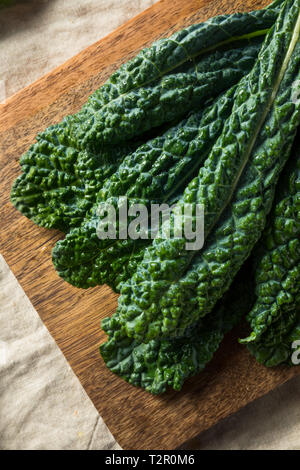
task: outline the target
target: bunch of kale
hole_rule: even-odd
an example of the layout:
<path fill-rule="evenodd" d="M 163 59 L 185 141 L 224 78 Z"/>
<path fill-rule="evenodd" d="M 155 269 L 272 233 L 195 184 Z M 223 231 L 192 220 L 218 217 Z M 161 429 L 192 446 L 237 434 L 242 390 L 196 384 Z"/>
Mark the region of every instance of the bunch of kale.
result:
<path fill-rule="evenodd" d="M 259 362 L 269 366 L 290 362 L 293 341 L 300 339 L 300 135 L 297 131 L 300 121 L 300 101 L 295 89 L 300 79 L 300 0 L 277 0 L 266 9 L 212 18 L 204 23 L 194 25 L 157 42 L 120 68 L 88 101 L 78 113 L 45 130 L 20 161 L 23 172 L 13 184 L 11 199 L 16 208 L 39 225 L 64 231 L 67 236 L 52 249 L 54 266 L 61 277 L 77 287 L 85 288 L 106 283 L 120 294 L 117 312 L 101 324 L 110 339 L 101 347 L 101 353 L 108 367 L 127 381 L 156 394 L 164 392 L 169 385 L 178 391 L 186 378 L 202 370 L 218 348 L 225 334 L 247 315 L 252 331 L 243 341 Z M 155 238 L 103 240 L 98 237 L 97 228 L 101 222 L 99 204 L 108 203 L 120 210 L 119 201 L 125 195 L 130 206 L 138 203 L 150 208 L 151 204 L 175 203 L 180 210 L 187 204 L 204 206 L 204 246 L 199 250 L 186 250 L 186 236 L 164 238 L 164 223 Z M 171 217 L 167 227 L 174 230 L 176 220 Z"/>

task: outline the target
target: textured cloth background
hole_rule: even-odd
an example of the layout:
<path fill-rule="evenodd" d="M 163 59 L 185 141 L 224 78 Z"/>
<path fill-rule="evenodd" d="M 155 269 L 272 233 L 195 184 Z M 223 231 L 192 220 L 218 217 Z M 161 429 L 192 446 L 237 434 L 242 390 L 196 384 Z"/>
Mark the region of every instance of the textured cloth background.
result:
<path fill-rule="evenodd" d="M 110 432 L 92 403 L 58 347 L 1 255 L 0 256 L 0 450 L 39 449 L 64 449 L 68 450 L 101 449 L 120 449 Z"/>
<path fill-rule="evenodd" d="M 0 355 L 0 448 L 55 448 L 96 448 L 117 446 L 114 440 L 64 360 L 61 354 L 24 294 L 16 288 L 17 296 L 23 299 L 25 307 L 20 310 L 15 304 L 18 300 L 15 295 L 12 303 L 3 272 L 0 288 L 0 341 L 7 337 L 12 349 L 9 354 L 10 366 L 3 366 Z M 0 102 L 9 96 L 38 78 L 102 37 L 133 16 L 153 4 L 154 0 L 29 0 L 16 2 L 10 9 L 0 10 Z M 300 449 L 300 376 L 261 399 L 249 405 L 233 416 L 221 422 L 184 447 L 192 449 Z M 57 415 L 57 403 L 63 388 L 65 398 L 61 414 Z M 33 318 L 30 334 L 19 326 Z M 41 417 L 49 416 L 52 432 L 48 433 L 47 424 Z M 16 282 L 5 266 L 6 275 L 14 287 Z M 59 363 L 60 375 L 55 374 L 54 364 Z M 70 435 L 64 423 L 70 423 L 72 431 Z M 37 382 L 36 370 L 41 371 Z M 89 423 L 95 426 L 94 435 Z"/>
<path fill-rule="evenodd" d="M 155 0 L 14 0 L 14 4 L 9 8 L 0 11 L 0 102 L 17 91 L 24 87 L 62 63 L 85 48 L 103 37 L 134 16 L 153 4 Z"/>

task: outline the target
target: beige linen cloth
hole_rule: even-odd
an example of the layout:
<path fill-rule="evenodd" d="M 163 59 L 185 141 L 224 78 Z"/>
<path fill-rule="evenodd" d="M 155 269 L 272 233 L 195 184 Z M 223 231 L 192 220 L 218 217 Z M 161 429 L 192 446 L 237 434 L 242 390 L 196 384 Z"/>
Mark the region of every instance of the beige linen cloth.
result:
<path fill-rule="evenodd" d="M 118 445 L 95 409 L 52 338 L 1 256 L 0 259 L 0 449 L 119 449 Z M 133 16 L 154 3 L 153 0 L 27 0 L 16 2 L 10 9 L 0 10 L 0 103 L 12 94 L 38 78 L 102 37 Z M 246 407 L 239 412 L 215 426 L 184 446 L 188 449 L 300 449 L 300 376 Z"/>
<path fill-rule="evenodd" d="M 0 449 L 73 449 L 120 449 L 107 427 L 92 403 L 58 347 L 1 255 L 0 256 Z"/>

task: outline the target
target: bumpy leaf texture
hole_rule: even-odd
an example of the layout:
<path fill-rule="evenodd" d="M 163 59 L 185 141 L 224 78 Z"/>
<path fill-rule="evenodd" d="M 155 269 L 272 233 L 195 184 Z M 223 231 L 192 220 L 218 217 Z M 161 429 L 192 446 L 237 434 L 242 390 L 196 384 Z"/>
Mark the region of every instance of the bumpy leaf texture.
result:
<path fill-rule="evenodd" d="M 37 142 L 21 157 L 20 162 L 23 173 L 15 180 L 11 192 L 11 202 L 21 213 L 39 225 L 48 228 L 56 228 L 66 232 L 72 227 L 79 225 L 95 201 L 98 193 L 106 179 L 114 173 L 125 156 L 136 148 L 138 144 L 128 143 L 118 147 L 102 149 L 97 155 L 87 151 L 77 149 L 76 141 L 72 141 L 67 131 L 69 119 L 67 117 L 62 123 L 52 126 L 37 136 Z"/>
<path fill-rule="evenodd" d="M 186 379 L 202 371 L 218 349 L 224 335 L 236 326 L 251 306 L 253 294 L 249 280 L 249 272 L 247 262 L 239 274 L 232 287 L 224 297 L 215 307 L 212 315 L 204 319 L 185 332 L 185 336 L 171 340 L 152 340 L 147 343 L 139 343 L 135 340 L 128 337 L 115 317 L 105 319 L 102 323 L 104 330 L 111 335 L 107 342 L 100 347 L 101 354 L 108 368 L 132 385 L 139 386 L 151 393 L 158 394 L 165 392 L 168 386 L 179 391 Z"/>
<path fill-rule="evenodd" d="M 257 361 L 267 367 L 273 367 L 283 363 L 289 365 L 299 365 L 298 359 L 299 355 L 297 351 L 299 349 L 300 333 L 300 310 L 299 303 L 297 309 L 286 314 L 270 325 L 257 342 L 250 342 L 247 346 L 250 352 L 253 354 Z M 296 361 L 293 361 L 293 353 L 296 353 Z M 294 346 L 293 342 L 297 342 L 295 346 Z"/>
<path fill-rule="evenodd" d="M 297 144 L 293 150 L 291 158 L 278 187 L 275 205 L 272 211 L 269 223 L 262 238 L 256 258 L 256 295 L 257 299 L 252 309 L 248 315 L 248 320 L 252 329 L 250 336 L 240 341 L 244 343 L 252 343 L 249 348 L 259 361 L 269 366 L 287 361 L 292 352 L 291 345 L 295 339 L 300 339 L 299 329 L 300 321 L 300 140 L 298 135 Z"/>
<path fill-rule="evenodd" d="M 197 62 L 207 53 L 206 60 L 210 60 L 208 54 L 241 40 L 263 35 L 274 23 L 278 12 L 276 4 L 274 8 L 247 13 L 240 13 L 212 18 L 203 23 L 194 25 L 176 33 L 169 38 L 159 40 L 150 47 L 142 50 L 136 57 L 125 64 L 110 77 L 106 84 L 93 94 L 78 115 L 80 122 L 73 121 L 73 132 L 82 147 L 95 149 L 102 145 L 122 142 L 142 133 L 149 129 L 182 117 L 193 109 L 199 109 L 206 99 L 207 95 L 215 96 L 234 84 L 221 68 L 217 69 L 210 68 L 215 72 L 202 75 L 199 71 Z"/>
<path fill-rule="evenodd" d="M 130 141 L 118 146 L 108 146 L 90 150 L 80 146 L 78 134 L 69 133 L 74 121 L 78 122 L 82 117 L 80 112 L 78 115 L 66 117 L 61 123 L 50 127 L 37 136 L 37 141 L 22 157 L 20 161 L 23 172 L 14 183 L 11 193 L 11 200 L 17 209 L 36 223 L 47 228 L 58 228 L 66 233 L 71 228 L 79 225 L 95 201 L 97 195 L 105 180 L 115 172 L 125 155 L 129 154 L 138 147 L 138 142 Z M 262 42 L 262 35 L 249 41 L 236 41 L 234 45 L 203 57 L 196 63 L 198 78 L 205 84 L 206 90 L 205 100 L 209 100 L 211 93 L 207 90 L 210 86 L 215 95 L 215 85 L 220 79 L 222 84 L 218 87 L 225 88 L 231 84 L 237 83 L 240 78 L 250 70 L 254 63 Z M 150 135 L 139 136 L 139 144 L 148 139 Z M 155 129 L 158 134 L 160 129 Z"/>
<path fill-rule="evenodd" d="M 234 98 L 235 88 L 232 88 L 205 109 L 193 114 L 178 125 L 170 129 L 162 136 L 149 141 L 140 147 L 133 153 L 127 156 L 114 174 L 104 183 L 92 212 L 84 221 L 80 227 L 72 230 L 64 240 L 58 242 L 53 251 L 53 259 L 54 265 L 60 276 L 77 287 L 89 287 L 98 284 L 107 283 L 116 289 L 120 281 L 126 279 L 134 272 L 137 262 L 141 259 L 144 247 L 149 244 L 151 240 L 134 240 L 130 239 L 118 240 L 99 240 L 97 233 L 97 228 L 101 222 L 98 208 L 103 201 L 110 203 L 118 209 L 119 197 L 125 195 L 128 199 L 128 205 L 135 203 L 142 203 L 148 207 L 153 203 L 170 202 L 199 168 L 205 159 L 217 137 L 222 131 L 224 120 L 231 114 Z"/>
<path fill-rule="evenodd" d="M 211 311 L 217 301 L 229 287 L 234 277 L 260 237 L 272 204 L 276 184 L 280 173 L 288 157 L 300 118 L 300 105 L 294 98 L 293 83 L 300 78 L 300 2 L 290 0 L 285 3 L 274 27 L 267 36 L 256 64 L 248 76 L 241 80 L 237 90 L 232 114 L 224 124 L 224 129 L 199 174 L 187 187 L 182 198 L 183 202 L 203 204 L 205 208 L 205 247 L 199 252 L 186 250 L 186 238 L 155 239 L 151 247 L 146 248 L 144 256 L 132 278 L 122 284 L 118 310 L 118 314 L 123 321 L 128 335 L 145 342 L 161 337 L 180 336 L 186 328 Z"/>

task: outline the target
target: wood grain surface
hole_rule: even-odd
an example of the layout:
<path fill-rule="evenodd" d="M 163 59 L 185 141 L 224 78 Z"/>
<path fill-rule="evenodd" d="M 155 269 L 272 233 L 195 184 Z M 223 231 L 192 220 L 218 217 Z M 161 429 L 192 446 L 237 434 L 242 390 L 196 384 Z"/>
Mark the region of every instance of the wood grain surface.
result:
<path fill-rule="evenodd" d="M 187 381 L 181 392 L 169 392 L 158 398 L 127 384 L 107 370 L 98 352 L 99 344 L 105 340 L 105 335 L 100 329 L 100 319 L 115 312 L 118 297 L 106 286 L 85 290 L 74 288 L 58 278 L 51 263 L 51 250 L 54 244 L 62 235 L 58 232 L 39 228 L 16 211 L 8 201 L 11 184 L 20 171 L 18 163 L 19 157 L 34 141 L 36 134 L 47 126 L 60 121 L 63 116 L 77 111 L 86 100 L 89 94 L 99 87 L 118 66 L 136 54 L 138 50 L 160 37 L 168 36 L 174 31 L 217 14 L 249 10 L 266 5 L 269 1 L 249 0 L 161 0 L 152 7 L 33 84 L 10 98 L 4 105 L 0 105 L 0 151 L 1 217 L 0 250 L 28 296 L 118 442 L 124 449 L 174 449 L 225 417 L 299 373 L 298 369 L 279 368 L 268 370 L 258 364 L 236 340 L 237 332 L 227 337 L 213 361 L 204 373 Z"/>

